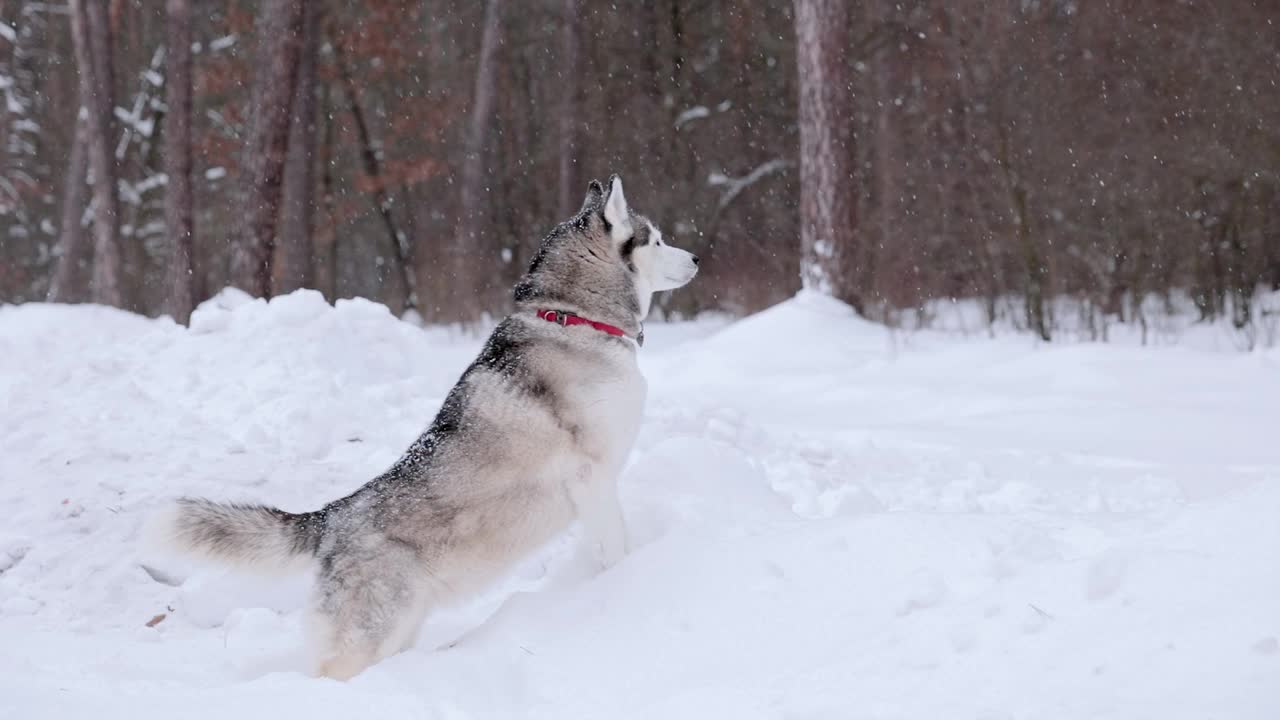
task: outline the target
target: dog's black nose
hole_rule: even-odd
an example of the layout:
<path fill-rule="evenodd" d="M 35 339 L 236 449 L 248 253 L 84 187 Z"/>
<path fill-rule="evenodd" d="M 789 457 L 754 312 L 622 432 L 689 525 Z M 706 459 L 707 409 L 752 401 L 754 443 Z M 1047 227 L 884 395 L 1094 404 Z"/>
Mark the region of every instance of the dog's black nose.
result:
<path fill-rule="evenodd" d="M 692 256 L 692 262 L 696 265 L 694 266 L 699 265 L 700 261 L 699 257 L 695 255 L 696 256 Z"/>

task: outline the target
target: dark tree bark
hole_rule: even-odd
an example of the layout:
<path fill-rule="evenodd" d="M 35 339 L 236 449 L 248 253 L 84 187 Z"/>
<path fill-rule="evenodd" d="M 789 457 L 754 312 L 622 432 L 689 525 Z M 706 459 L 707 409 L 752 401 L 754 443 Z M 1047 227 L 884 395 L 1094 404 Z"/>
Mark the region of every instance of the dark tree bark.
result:
<path fill-rule="evenodd" d="M 164 158 L 167 181 L 165 204 L 166 231 L 172 254 L 169 270 L 168 312 L 177 323 L 187 324 L 198 299 L 193 261 L 194 229 L 192 177 L 192 127 L 191 0 L 167 0 L 167 29 L 166 112 L 164 130 Z"/>
<path fill-rule="evenodd" d="M 316 69 L 321 21 L 321 3 L 317 0 L 305 1 L 300 52 L 288 141 L 288 150 L 284 169 L 281 229 L 273 267 L 273 294 L 283 294 L 301 288 L 314 286 L 313 233 L 316 135 L 316 92 L 317 78 Z"/>
<path fill-rule="evenodd" d="M 857 257 L 855 246 L 857 229 L 854 179 L 853 116 L 849 109 L 850 87 L 846 59 L 848 21 L 846 1 L 842 0 L 795 0 L 795 19 L 799 94 L 800 164 L 802 280 L 805 286 L 833 294 L 862 310 L 861 295 L 849 280 L 851 274 L 842 271 L 842 257 Z"/>
<path fill-rule="evenodd" d="M 111 145 L 114 134 L 113 110 L 114 106 L 111 32 L 107 12 L 107 0 L 70 0 L 70 11 L 73 40 L 79 73 L 81 102 L 87 113 L 87 146 L 90 168 L 93 176 L 94 228 L 94 256 L 91 285 L 91 298 L 95 302 L 122 307 L 126 304 L 121 280 L 122 266 L 118 226 L 117 168 Z"/>
<path fill-rule="evenodd" d="M 303 0 L 264 0 L 257 22 L 257 59 L 252 91 L 250 121 L 242 167 L 241 187 L 243 216 L 237 244 L 231 258 L 231 284 L 254 295 L 269 298 L 271 291 L 271 270 L 281 195 L 284 163 L 287 151 L 291 108 L 298 68 Z"/>
<path fill-rule="evenodd" d="M 81 284 L 82 267 L 91 259 L 90 248 L 86 240 L 82 219 L 87 201 L 88 187 L 87 183 L 88 153 L 86 123 L 79 121 L 77 127 L 66 173 L 59 231 L 59 257 L 47 296 L 48 302 L 75 302 L 84 300 L 88 296 Z"/>
<path fill-rule="evenodd" d="M 578 89 L 580 53 L 580 24 L 578 0 L 563 0 L 562 52 L 563 102 L 560 112 L 558 214 L 558 220 L 567 218 L 577 209 L 581 188 L 578 179 L 577 134 L 580 112 L 578 98 Z"/>
<path fill-rule="evenodd" d="M 461 174 L 458 224 L 451 255 L 450 304 L 458 320 L 477 320 L 483 308 L 477 306 L 488 287 L 479 282 L 482 234 L 481 230 L 486 203 L 484 195 L 484 172 L 485 138 L 493 111 L 495 91 L 496 59 L 501 29 L 501 0 L 487 0 L 479 58 L 475 78 L 473 100 L 465 142 L 465 155 Z"/>

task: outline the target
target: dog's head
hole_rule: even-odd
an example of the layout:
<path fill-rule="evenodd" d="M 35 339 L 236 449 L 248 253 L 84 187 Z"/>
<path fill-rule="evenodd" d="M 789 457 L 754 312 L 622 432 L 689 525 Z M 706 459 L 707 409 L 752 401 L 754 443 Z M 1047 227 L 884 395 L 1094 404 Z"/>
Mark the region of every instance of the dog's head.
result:
<path fill-rule="evenodd" d="M 648 219 L 634 211 L 627 202 L 621 179 L 616 175 L 611 177 L 607 187 L 596 181 L 591 182 L 582 208 L 575 217 L 557 226 L 543 241 L 527 273 L 515 288 L 515 301 L 524 304 L 559 302 L 567 310 L 589 315 L 627 316 L 628 326 L 636 326 L 648 314 L 652 293 L 681 287 L 693 279 L 698 269 L 698 258 L 690 253 L 667 244 L 663 235 Z"/>
<path fill-rule="evenodd" d="M 610 180 L 610 187 L 606 190 L 597 182 L 591 183 L 584 210 L 598 205 L 616 255 L 635 276 L 639 286 L 651 293 L 678 288 L 688 283 L 697 273 L 699 259 L 693 254 L 666 244 L 662 234 L 648 219 L 631 210 L 624 195 L 621 179 L 615 175 Z"/>

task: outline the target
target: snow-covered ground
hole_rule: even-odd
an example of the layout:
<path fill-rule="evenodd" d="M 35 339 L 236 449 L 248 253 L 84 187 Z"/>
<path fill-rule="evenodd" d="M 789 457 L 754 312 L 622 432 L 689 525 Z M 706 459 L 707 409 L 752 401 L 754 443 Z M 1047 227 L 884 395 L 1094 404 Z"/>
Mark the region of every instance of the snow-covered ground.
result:
<path fill-rule="evenodd" d="M 804 296 L 742 321 L 652 326 L 641 358 L 651 383 L 647 421 L 621 488 L 635 550 L 613 570 L 597 575 L 568 536 L 537 555 L 492 595 L 433 618 L 419 646 L 344 684 L 305 676 L 299 613 L 307 578 L 273 581 L 152 558 L 139 544 L 142 523 L 161 500 L 181 493 L 269 502 L 291 510 L 309 509 L 352 489 L 388 465 L 426 424 L 480 340 L 396 321 L 380 306 L 357 301 L 330 307 L 305 291 L 262 304 L 225 294 L 201 308 L 190 330 L 100 307 L 0 307 L 0 718 L 791 718 L 1268 719 L 1280 718 L 1280 352 L 1088 344 L 1042 345 L 1020 335 L 989 339 L 932 333 L 892 334 L 829 300 Z"/>

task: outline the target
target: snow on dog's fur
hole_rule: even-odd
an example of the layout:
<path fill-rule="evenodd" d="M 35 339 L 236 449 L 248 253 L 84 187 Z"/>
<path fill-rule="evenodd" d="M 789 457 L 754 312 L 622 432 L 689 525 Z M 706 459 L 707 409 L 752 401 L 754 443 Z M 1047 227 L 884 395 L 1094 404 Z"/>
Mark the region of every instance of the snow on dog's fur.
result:
<path fill-rule="evenodd" d="M 482 590 L 518 560 L 578 519 L 603 566 L 615 564 L 626 552 L 626 533 L 616 491 L 616 478 L 635 440 L 647 390 L 635 358 L 652 293 L 681 287 L 697 274 L 697 257 L 668 245 L 653 224 L 630 209 L 616 175 L 607 188 L 593 181 L 579 214 L 551 230 L 515 290 L 515 311 L 497 326 L 479 355 L 450 392 L 433 422 L 394 465 L 352 494 L 313 512 L 294 514 L 262 506 L 182 499 L 157 519 L 164 544 L 196 556 L 237 566 L 280 573 L 313 562 L 318 571 L 310 611 L 319 674 L 346 679 L 411 644 L 431 607 Z M 598 325 L 564 323 L 575 315 Z M 600 329 L 599 324 L 621 331 L 621 336 Z"/>

